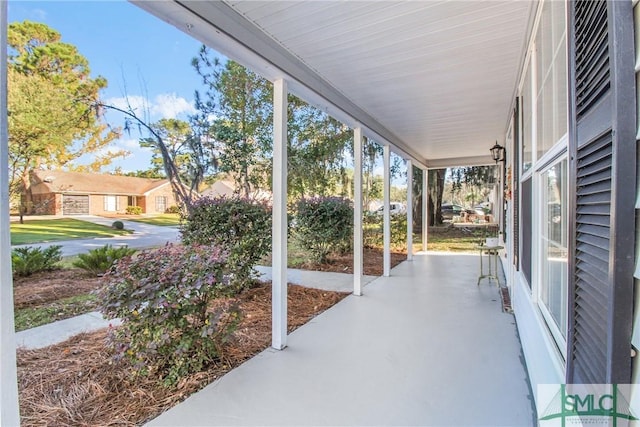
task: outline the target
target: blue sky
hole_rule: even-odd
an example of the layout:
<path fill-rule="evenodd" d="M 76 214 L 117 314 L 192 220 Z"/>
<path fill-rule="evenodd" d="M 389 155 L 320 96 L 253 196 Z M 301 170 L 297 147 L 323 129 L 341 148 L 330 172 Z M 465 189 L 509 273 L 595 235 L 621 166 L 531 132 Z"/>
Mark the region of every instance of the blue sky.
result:
<path fill-rule="evenodd" d="M 123 98 L 127 95 L 134 105 L 146 105 L 153 121 L 166 117 L 185 118 L 193 109 L 194 90 L 202 88 L 200 78 L 190 64 L 193 57 L 197 55 L 201 43 L 126 1 L 86 1 L 9 1 L 9 22 L 29 20 L 44 23 L 61 33 L 63 41 L 77 46 L 80 52 L 88 59 L 93 76 L 101 75 L 108 80 L 108 88 L 102 92 L 102 99 L 117 105 L 123 105 Z M 148 169 L 150 156 L 149 151 L 138 147 L 138 134 L 132 131 L 131 135 L 124 134 L 113 148 L 124 148 L 132 153 L 125 159 L 118 160 L 104 170 L 111 170 L 117 165 L 128 171 Z M 123 118 L 111 112 L 106 118 L 112 126 L 123 126 Z"/>

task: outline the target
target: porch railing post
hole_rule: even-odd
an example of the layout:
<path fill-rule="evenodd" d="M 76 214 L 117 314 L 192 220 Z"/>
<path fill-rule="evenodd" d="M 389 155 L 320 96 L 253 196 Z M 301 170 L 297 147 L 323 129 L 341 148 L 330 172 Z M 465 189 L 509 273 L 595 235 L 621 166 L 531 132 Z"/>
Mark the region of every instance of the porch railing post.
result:
<path fill-rule="evenodd" d="M 383 201 L 384 205 L 383 210 L 383 276 L 388 277 L 390 274 L 390 146 L 387 144 L 383 146 Z"/>
<path fill-rule="evenodd" d="M 272 237 L 272 347 L 279 350 L 286 348 L 287 334 L 287 202 L 287 85 L 285 80 L 279 79 L 274 82 L 273 88 L 274 92 L 273 107 L 274 126 L 273 153 L 273 170 L 272 174 L 273 184 Z"/>
<path fill-rule="evenodd" d="M 362 132 L 362 128 L 358 126 L 354 130 L 354 222 L 353 267 L 354 295 L 362 296 L 363 260 L 363 233 L 362 222 L 363 210 L 362 187 L 362 156 L 363 152 L 362 145 L 363 139 Z"/>
<path fill-rule="evenodd" d="M 409 159 L 407 162 L 407 213 L 407 260 L 412 262 L 413 258 L 413 189 L 412 185 L 413 179 L 413 162 Z"/>
<path fill-rule="evenodd" d="M 8 10 L 6 1 L 1 1 L 0 6 L 0 232 L 0 349 L 2 349 L 0 356 L 0 370 L 2 378 L 0 382 L 0 426 L 16 426 L 20 424 L 17 381 L 16 348 L 14 320 L 14 307 L 11 259 L 9 202 L 8 138 L 7 99 L 7 16 Z"/>
<path fill-rule="evenodd" d="M 427 216 L 428 212 L 427 206 L 428 208 L 428 169 L 424 168 L 422 176 L 423 195 L 422 212 L 422 250 L 425 251 L 427 250 L 428 240 L 428 220 Z"/>

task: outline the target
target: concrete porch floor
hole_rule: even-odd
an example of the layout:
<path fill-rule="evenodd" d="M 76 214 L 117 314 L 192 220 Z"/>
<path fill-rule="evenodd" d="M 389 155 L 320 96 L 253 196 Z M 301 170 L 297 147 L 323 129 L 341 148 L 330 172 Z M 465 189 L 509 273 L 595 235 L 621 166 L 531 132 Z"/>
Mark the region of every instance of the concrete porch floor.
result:
<path fill-rule="evenodd" d="M 350 296 L 291 334 L 285 351 L 266 350 L 149 423 L 153 426 L 267 425 L 387 425 L 523 426 L 537 424 L 530 389 L 513 315 L 503 313 L 497 287 L 484 280 L 478 288 L 476 284 L 479 269 L 477 255 L 439 254 L 417 254 L 413 262 L 405 262 L 393 269 L 391 277 L 377 279 L 366 286 L 362 297 Z"/>

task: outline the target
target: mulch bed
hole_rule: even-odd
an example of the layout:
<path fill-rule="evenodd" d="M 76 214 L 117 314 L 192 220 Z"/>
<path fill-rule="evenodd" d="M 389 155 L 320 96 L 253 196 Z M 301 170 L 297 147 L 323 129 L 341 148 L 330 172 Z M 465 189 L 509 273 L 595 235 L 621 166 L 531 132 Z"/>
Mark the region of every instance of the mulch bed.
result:
<path fill-rule="evenodd" d="M 351 252 L 344 255 L 329 255 L 328 262 L 321 264 L 311 263 L 300 266 L 301 269 L 318 271 L 335 272 L 353 274 L 353 260 Z M 363 248 L 363 270 L 365 275 L 380 276 L 383 274 L 383 253 L 382 249 L 372 248 Z M 406 252 L 395 251 L 391 250 L 391 269 L 407 259 Z"/>
<path fill-rule="evenodd" d="M 89 275 L 83 270 L 79 269 L 63 269 L 50 272 L 40 272 L 27 277 L 18 277 L 14 278 L 14 303 L 16 308 L 45 305 L 51 302 L 65 298 L 89 293 L 102 287 L 102 278 Z"/>
<path fill-rule="evenodd" d="M 271 338 L 271 283 L 266 283 L 239 295 L 240 306 L 244 314 L 243 319 L 233 338 L 223 349 L 221 361 L 206 371 L 184 378 L 176 387 L 168 388 L 161 385 L 153 378 L 133 376 L 125 363 L 113 364 L 111 354 L 105 344 L 106 330 L 80 335 L 62 343 L 38 350 L 18 350 L 18 377 L 22 422 L 23 426 L 84 426 L 139 425 L 153 418 L 269 346 Z M 312 289 L 290 284 L 288 293 L 289 331 L 295 330 L 315 316 L 338 302 L 349 294 Z"/>

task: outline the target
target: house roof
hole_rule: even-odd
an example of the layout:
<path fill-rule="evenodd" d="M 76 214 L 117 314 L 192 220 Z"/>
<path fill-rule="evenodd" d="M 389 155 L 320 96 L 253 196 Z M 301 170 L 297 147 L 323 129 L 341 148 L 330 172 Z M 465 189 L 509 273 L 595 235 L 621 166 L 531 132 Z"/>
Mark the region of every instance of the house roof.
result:
<path fill-rule="evenodd" d="M 154 179 L 122 176 L 105 174 L 58 171 L 35 171 L 32 175 L 32 190 L 34 194 L 51 193 L 76 194 L 101 194 L 142 196 L 149 192 L 158 188 L 169 184 L 168 179 Z"/>
<path fill-rule="evenodd" d="M 189 0 L 158 2 L 131 0 L 136 4 L 271 80 L 285 78 L 289 91 L 318 106 L 351 127 L 362 126 L 365 134 L 379 142 L 390 143 L 394 151 L 432 168 L 457 164 L 491 164 L 489 149 L 497 140 L 504 144 L 519 77 L 525 60 L 526 45 L 538 2 L 534 1 L 377 1 L 340 2 L 326 1 L 193 1 Z"/>

